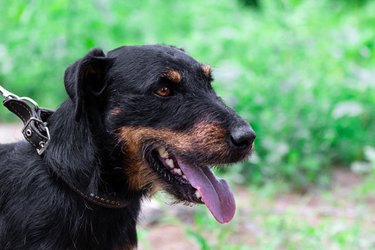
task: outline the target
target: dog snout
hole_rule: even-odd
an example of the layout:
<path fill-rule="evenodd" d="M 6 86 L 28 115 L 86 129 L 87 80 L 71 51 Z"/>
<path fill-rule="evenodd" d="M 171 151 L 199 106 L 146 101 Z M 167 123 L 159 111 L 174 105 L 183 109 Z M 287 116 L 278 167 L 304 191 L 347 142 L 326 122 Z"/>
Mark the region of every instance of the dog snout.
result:
<path fill-rule="evenodd" d="M 230 141 L 232 146 L 236 149 L 245 150 L 252 147 L 254 141 L 256 137 L 256 135 L 254 131 L 250 126 L 246 125 L 239 125 L 241 126 L 236 126 L 231 129 L 230 132 Z"/>

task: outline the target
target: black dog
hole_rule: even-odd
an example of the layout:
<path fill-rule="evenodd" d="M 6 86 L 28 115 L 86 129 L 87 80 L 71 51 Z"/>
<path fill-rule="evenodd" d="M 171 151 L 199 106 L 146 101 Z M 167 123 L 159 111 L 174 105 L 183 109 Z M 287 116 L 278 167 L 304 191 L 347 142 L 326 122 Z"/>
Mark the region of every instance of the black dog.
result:
<path fill-rule="evenodd" d="M 234 215 L 235 205 L 233 197 L 225 181 L 216 178 L 210 170 L 212 164 L 227 164 L 245 159 L 251 153 L 255 136 L 249 125 L 224 104 L 211 87 L 211 69 L 185 54 L 183 50 L 167 46 L 152 45 L 148 46 L 126 46 L 110 51 L 107 56 L 99 49 L 92 50 L 86 56 L 67 68 L 64 79 L 66 90 L 70 98 L 48 118 L 51 140 L 47 149 L 41 157 L 29 143 L 23 142 L 0 145 L 0 249 L 133 249 L 137 246 L 136 224 L 142 198 L 150 196 L 161 189 L 173 195 L 177 201 L 192 203 L 204 203 L 220 223 L 228 222 Z"/>

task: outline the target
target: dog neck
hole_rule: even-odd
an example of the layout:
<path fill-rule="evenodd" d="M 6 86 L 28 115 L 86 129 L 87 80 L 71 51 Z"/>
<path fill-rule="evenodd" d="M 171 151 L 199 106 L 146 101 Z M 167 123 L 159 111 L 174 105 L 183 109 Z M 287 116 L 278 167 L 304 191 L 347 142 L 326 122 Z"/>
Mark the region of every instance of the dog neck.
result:
<path fill-rule="evenodd" d="M 138 192 L 130 191 L 124 173 L 124 160 L 122 159 L 121 148 L 112 143 L 116 140 L 109 134 L 104 127 L 102 120 L 84 116 L 77 122 L 74 115 L 74 107 L 72 102 L 68 100 L 49 118 L 48 123 L 50 128 L 51 138 L 50 144 L 48 149 L 45 153 L 45 158 L 54 172 L 59 174 L 63 179 L 68 180 L 81 191 L 87 194 L 107 193 L 119 197 L 119 199 L 131 202 L 135 200 L 140 200 L 142 193 Z M 94 117 L 100 117 L 100 114 L 95 114 Z"/>

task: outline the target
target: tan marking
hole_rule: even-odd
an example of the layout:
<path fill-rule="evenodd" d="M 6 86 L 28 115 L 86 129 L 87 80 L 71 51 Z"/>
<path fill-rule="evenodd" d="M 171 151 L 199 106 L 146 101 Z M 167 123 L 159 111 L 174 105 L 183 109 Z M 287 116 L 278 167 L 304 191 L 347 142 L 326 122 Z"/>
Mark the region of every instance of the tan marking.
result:
<path fill-rule="evenodd" d="M 128 179 L 130 187 L 136 190 L 140 190 L 145 188 L 147 187 L 151 187 L 151 190 L 149 190 L 149 195 L 152 196 L 157 192 L 164 189 L 162 183 L 159 178 L 150 167 L 146 164 L 142 158 L 134 158 L 127 169 L 125 174 L 129 177 Z"/>
<path fill-rule="evenodd" d="M 203 65 L 202 68 L 203 73 L 208 77 L 211 77 L 212 71 L 211 67 L 208 65 Z"/>
<path fill-rule="evenodd" d="M 181 75 L 178 71 L 174 70 L 170 70 L 166 72 L 165 75 L 168 79 L 176 83 L 182 82 L 181 81 L 182 78 Z"/>
<path fill-rule="evenodd" d="M 152 193 L 164 188 L 158 177 L 142 158 L 142 144 L 145 139 L 163 143 L 162 145 L 171 147 L 173 151 L 183 153 L 204 152 L 204 154 L 217 156 L 218 159 L 229 156 L 229 152 L 224 129 L 219 125 L 204 123 L 200 123 L 188 132 L 178 132 L 167 129 L 161 129 L 138 127 L 124 127 L 119 130 L 119 140 L 124 146 L 124 150 L 131 158 L 128 163 L 129 166 L 126 170 L 126 174 L 129 178 L 129 183 L 131 187 L 137 190 L 145 187 L 151 185 L 152 189 Z"/>

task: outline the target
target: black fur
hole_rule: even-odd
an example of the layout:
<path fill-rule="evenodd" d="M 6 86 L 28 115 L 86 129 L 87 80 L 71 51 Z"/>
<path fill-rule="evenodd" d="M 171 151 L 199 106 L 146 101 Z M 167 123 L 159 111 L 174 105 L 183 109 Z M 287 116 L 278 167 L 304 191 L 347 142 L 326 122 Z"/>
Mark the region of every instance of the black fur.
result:
<path fill-rule="evenodd" d="M 152 45 L 148 46 L 125 46 L 112 51 L 106 55 L 99 49 L 92 50 L 86 56 L 67 68 L 64 79 L 66 90 L 70 98 L 62 104 L 48 120 L 51 136 L 51 142 L 45 154 L 41 158 L 32 146 L 25 142 L 0 145 L 0 249 L 129 249 L 137 245 L 136 224 L 142 198 L 148 194 L 149 188 L 137 190 L 128 186 L 128 177 L 124 173 L 131 161 L 116 133 L 121 127 L 148 127 L 178 131 L 187 131 L 200 121 L 216 122 L 228 131 L 227 137 L 231 138 L 234 128 L 249 126 L 231 110 L 217 97 L 210 84 L 211 79 L 200 70 L 202 65 L 177 48 L 167 46 Z M 106 208 L 90 203 L 69 188 L 64 181 L 59 178 L 56 172 L 86 192 L 99 192 L 110 193 L 127 201 L 131 204 L 124 208 Z M 162 75 L 169 69 L 179 70 L 182 76 L 182 81 L 177 87 Z M 236 161 L 248 154 L 248 148 L 239 150 L 233 145 L 233 157 L 229 159 L 219 159 L 223 163 Z M 153 91 L 162 86 L 168 86 L 172 91 L 172 97 L 158 97 Z M 200 161 L 212 162 L 214 160 L 202 153 L 197 154 Z M 250 129 L 245 129 L 248 136 L 252 142 L 254 135 Z M 118 112 L 114 115 L 113 110 L 117 108 Z"/>

